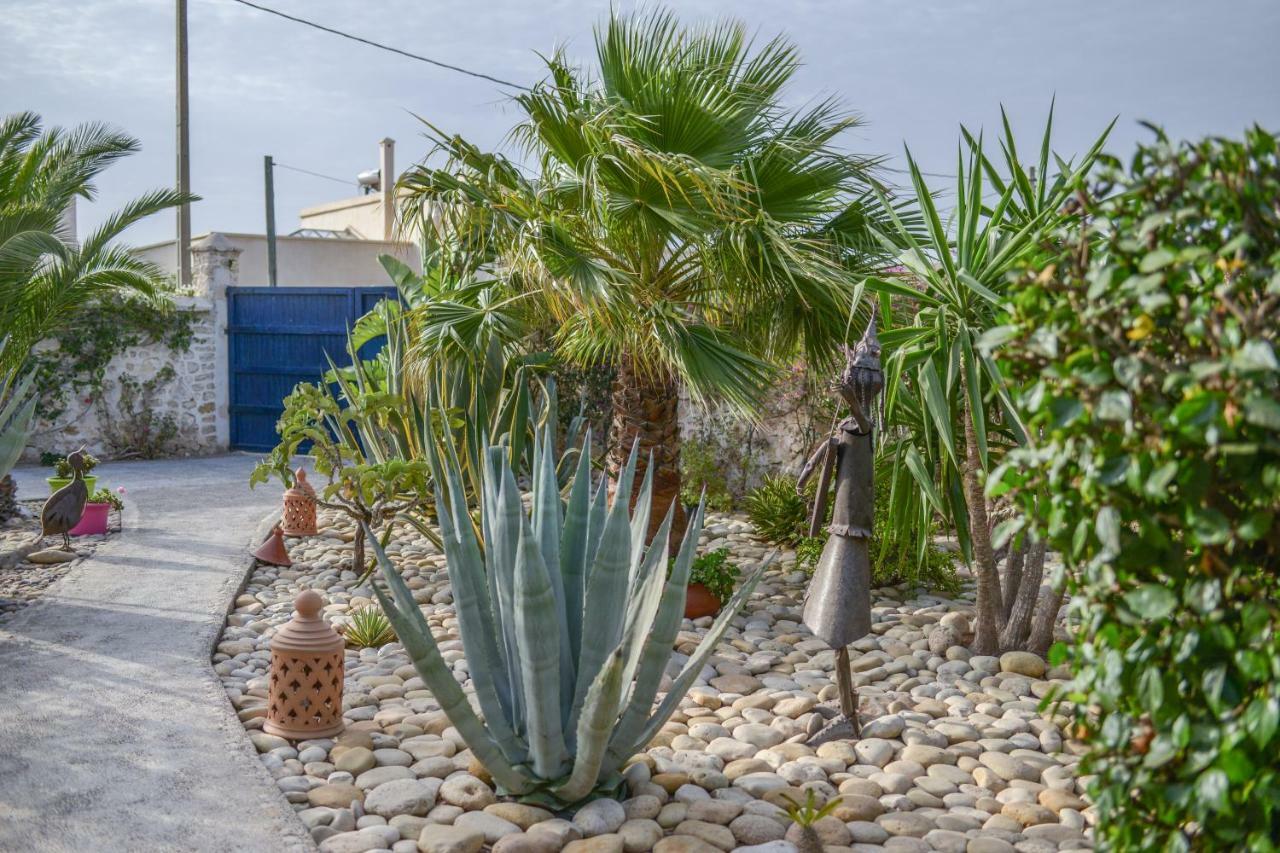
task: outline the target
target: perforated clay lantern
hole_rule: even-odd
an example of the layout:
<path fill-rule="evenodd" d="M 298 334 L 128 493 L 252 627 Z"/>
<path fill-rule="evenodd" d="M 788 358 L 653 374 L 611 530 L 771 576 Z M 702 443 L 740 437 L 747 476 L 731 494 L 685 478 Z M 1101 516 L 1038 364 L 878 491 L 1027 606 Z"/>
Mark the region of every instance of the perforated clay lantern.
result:
<path fill-rule="evenodd" d="M 307 482 L 305 469 L 299 468 L 295 473 L 295 485 L 284 493 L 283 504 L 282 531 L 286 536 L 309 536 L 317 534 L 317 513 L 316 494 L 314 488 Z"/>
<path fill-rule="evenodd" d="M 262 729 L 268 733 L 294 740 L 302 740 L 336 735 L 344 728 L 342 705 L 344 670 L 343 639 L 320 614 L 324 602 L 318 591 L 308 590 L 296 596 L 294 618 L 276 631 L 271 640 L 271 658 L 268 714 Z"/>

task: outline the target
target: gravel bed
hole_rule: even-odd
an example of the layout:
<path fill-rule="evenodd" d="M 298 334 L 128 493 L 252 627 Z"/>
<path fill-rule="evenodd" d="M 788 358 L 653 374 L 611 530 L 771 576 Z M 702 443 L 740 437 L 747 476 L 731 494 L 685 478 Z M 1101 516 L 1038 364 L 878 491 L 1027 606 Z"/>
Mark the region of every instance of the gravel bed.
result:
<path fill-rule="evenodd" d="M 80 561 L 91 555 L 97 544 L 105 539 L 104 535 L 72 537 L 73 554 L 69 560 L 65 560 L 61 537 L 45 537 L 37 544 L 43 500 L 19 501 L 19 514 L 0 525 L 0 621 L 38 600 L 50 586 Z M 118 513 L 112 511 L 109 529 L 112 533 L 119 530 Z M 44 560 L 63 560 L 59 562 L 44 562 Z"/>
<path fill-rule="evenodd" d="M 1094 816 L 1075 768 L 1084 745 L 1067 738 L 1068 717 L 1039 710 L 1040 699 L 1070 675 L 1033 655 L 974 656 L 965 648 L 973 606 L 970 587 L 954 599 L 915 590 L 886 588 L 874 592 L 873 633 L 851 646 L 864 723 L 863 738 L 810 748 L 805 742 L 835 710 L 834 653 L 798 622 L 807 575 L 793 570 L 793 555 L 785 555 L 766 576 L 677 713 L 626 772 L 626 800 L 598 800 L 569 815 L 501 799 L 397 644 L 346 652 L 345 731 L 337 737 L 295 743 L 264 733 L 270 636 L 290 615 L 293 597 L 304 588 L 318 589 L 327 597 L 326 616 L 339 625 L 350 611 L 370 604 L 371 592 L 350 569 L 351 526 L 344 518 L 322 513 L 320 536 L 288 541 L 295 564 L 290 569 L 259 565 L 234 607 L 214 655 L 214 666 L 264 764 L 324 852 L 328 853 L 494 851 L 714 853 L 718 851 L 795 851 L 799 835 L 783 808 L 809 790 L 840 804 L 816 826 L 826 851 L 947 851 L 951 853 L 1039 853 L 1092 849 L 1089 827 Z M 423 537 L 404 529 L 389 548 L 462 685 L 470 682 L 442 555 Z M 711 516 L 704 532 L 703 549 L 726 547 L 745 571 L 769 552 L 739 516 Z M 710 619 L 684 623 L 673 665 L 681 666 Z"/>

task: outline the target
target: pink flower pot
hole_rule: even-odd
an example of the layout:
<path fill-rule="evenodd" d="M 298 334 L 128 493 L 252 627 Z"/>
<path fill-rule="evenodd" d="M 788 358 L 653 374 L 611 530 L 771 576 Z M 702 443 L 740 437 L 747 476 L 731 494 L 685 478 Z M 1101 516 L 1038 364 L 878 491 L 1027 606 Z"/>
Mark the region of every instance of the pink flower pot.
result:
<path fill-rule="evenodd" d="M 70 535 L 77 536 L 100 534 L 105 534 L 108 530 L 108 519 L 111 505 L 107 503 L 91 503 L 86 503 L 82 517 L 75 527 L 69 531 Z"/>

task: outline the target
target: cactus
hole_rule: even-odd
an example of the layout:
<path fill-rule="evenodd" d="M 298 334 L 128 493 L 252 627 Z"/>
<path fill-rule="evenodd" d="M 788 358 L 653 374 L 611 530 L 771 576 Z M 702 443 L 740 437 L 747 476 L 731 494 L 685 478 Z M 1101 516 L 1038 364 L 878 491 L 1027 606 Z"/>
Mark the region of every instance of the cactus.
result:
<path fill-rule="evenodd" d="M 659 685 L 670 660 L 684 610 L 686 587 L 703 521 L 703 505 L 694 511 L 668 578 L 669 512 L 650 542 L 645 542 L 652 488 L 652 465 L 646 471 L 633 516 L 628 506 L 636 471 L 636 450 L 616 481 L 611 505 L 606 479 L 592 485 L 588 432 L 564 500 L 557 481 L 551 425 L 534 440 L 530 511 L 526 511 L 506 451 L 500 447 L 486 448 L 478 529 L 468 509 L 456 455 L 446 442 L 442 456 L 432 453 L 438 515 L 459 625 L 472 679 L 475 708 L 441 655 L 417 603 L 376 539 L 370 538 L 386 590 L 375 584 L 375 593 L 418 672 L 454 726 L 504 794 L 559 809 L 620 790 L 623 765 L 655 736 L 687 692 L 764 571 L 767 560 L 743 583 L 655 707 Z"/>

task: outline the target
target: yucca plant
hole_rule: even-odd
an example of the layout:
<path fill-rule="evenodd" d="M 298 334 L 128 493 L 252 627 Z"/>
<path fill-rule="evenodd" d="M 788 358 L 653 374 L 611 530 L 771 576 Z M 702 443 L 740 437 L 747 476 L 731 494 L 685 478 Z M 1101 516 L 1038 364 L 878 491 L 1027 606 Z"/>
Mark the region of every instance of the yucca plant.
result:
<path fill-rule="evenodd" d="M 351 612 L 343 635 L 348 645 L 355 648 L 376 648 L 396 640 L 396 635 L 386 615 L 376 607 L 366 606 Z"/>
<path fill-rule="evenodd" d="M 655 708 L 655 699 L 681 624 L 687 585 L 703 520 L 701 504 L 693 514 L 668 578 L 667 558 L 673 511 L 669 510 L 653 538 L 646 543 L 655 469 L 648 467 L 632 513 L 628 506 L 636 471 L 636 449 L 614 482 L 591 483 L 591 433 L 585 437 L 565 502 L 556 479 L 552 425 L 535 435 L 530 510 L 526 512 L 508 454 L 502 446 L 486 448 L 480 509 L 483 550 L 470 517 L 456 451 L 447 443 L 442 454 L 432 453 L 440 531 L 479 714 L 445 662 L 411 592 L 381 547 L 372 542 L 386 590 L 375 584 L 376 595 L 423 680 L 477 758 L 487 768 L 502 793 L 558 809 L 619 790 L 623 764 L 651 740 L 676 709 L 758 581 L 764 565 L 745 580 Z"/>

